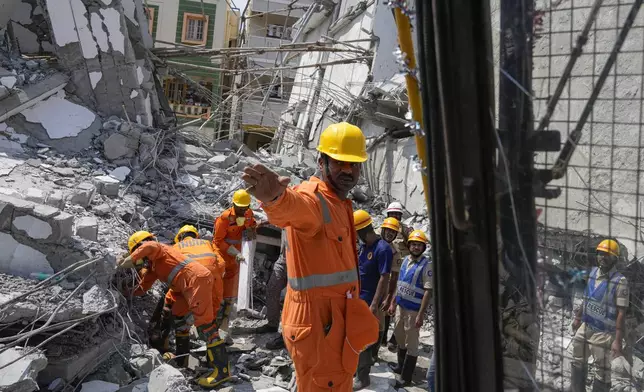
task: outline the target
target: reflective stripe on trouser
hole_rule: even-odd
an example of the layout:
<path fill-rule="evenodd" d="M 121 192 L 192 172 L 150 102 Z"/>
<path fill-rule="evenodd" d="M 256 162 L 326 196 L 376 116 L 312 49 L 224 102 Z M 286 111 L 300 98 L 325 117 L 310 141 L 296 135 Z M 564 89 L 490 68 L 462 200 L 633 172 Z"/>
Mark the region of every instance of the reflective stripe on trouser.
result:
<path fill-rule="evenodd" d="M 595 379 L 606 382 L 611 382 L 610 368 L 611 364 L 611 347 L 614 337 L 613 333 L 596 331 L 589 327 L 586 323 L 582 323 L 579 329 L 577 330 L 572 343 L 572 352 L 573 362 L 582 367 L 587 365 L 588 358 L 591 354 L 594 358 L 593 367 Z"/>
<path fill-rule="evenodd" d="M 281 311 L 281 306 L 280 302 L 282 290 L 287 286 L 287 275 L 285 257 L 280 257 L 274 264 L 272 273 L 267 286 L 266 295 L 267 316 L 266 316 L 269 326 L 277 327 L 279 326 Z"/>
<path fill-rule="evenodd" d="M 346 307 L 346 300 L 342 295 L 326 292 L 325 298 L 315 299 L 311 298 L 308 293 L 297 292 L 289 289 L 282 314 L 282 332 L 286 347 L 295 365 L 297 387 L 299 391 L 314 392 L 323 391 L 348 392 L 352 390 L 352 381 L 356 368 L 348 369 L 343 365 L 343 353 L 354 358 L 358 355 L 343 349 L 346 333 L 345 317 Z M 330 326 L 327 332 L 322 326 Z"/>
<path fill-rule="evenodd" d="M 300 291 L 309 289 L 334 286 L 335 285 L 349 283 L 358 280 L 357 270 L 353 268 L 352 269 L 326 274 L 321 274 L 311 275 L 304 277 L 288 277 L 288 283 L 291 289 Z"/>
<path fill-rule="evenodd" d="M 418 312 L 405 309 L 400 306 L 397 306 L 396 315 L 396 326 L 394 332 L 399 349 L 407 349 L 407 355 L 414 356 L 418 356 L 419 338 L 420 329 L 415 327 L 415 322 Z"/>
<path fill-rule="evenodd" d="M 201 338 L 208 344 L 211 344 L 220 340 L 219 333 L 219 329 L 217 324 L 214 319 L 211 323 L 200 326 L 197 329 Z"/>
<path fill-rule="evenodd" d="M 186 259 L 181 262 L 174 267 L 171 271 L 169 275 L 166 283 L 170 286 L 172 286 L 173 281 L 182 269 L 186 267 L 189 264 L 193 262 L 193 260 L 191 259 Z"/>
<path fill-rule="evenodd" d="M 186 265 L 177 275 L 173 281 L 172 290 L 178 293 L 184 298 L 188 305 L 189 310 L 193 316 L 197 327 L 205 324 L 209 324 L 215 319 L 212 295 L 214 282 L 214 278 L 207 268 L 196 262 L 193 262 Z"/>

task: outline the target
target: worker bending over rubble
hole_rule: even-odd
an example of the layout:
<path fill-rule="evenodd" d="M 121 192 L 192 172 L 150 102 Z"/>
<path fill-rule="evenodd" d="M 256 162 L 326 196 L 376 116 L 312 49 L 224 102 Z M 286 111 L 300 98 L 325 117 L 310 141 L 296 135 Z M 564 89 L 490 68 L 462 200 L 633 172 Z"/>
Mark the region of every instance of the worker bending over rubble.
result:
<path fill-rule="evenodd" d="M 385 299 L 390 275 L 393 252 L 389 244 L 375 233 L 372 223 L 372 219 L 368 212 L 363 210 L 356 210 L 354 214 L 354 225 L 361 243 L 358 253 L 360 281 L 360 298 L 366 302 L 372 313 L 379 319 L 379 329 L 380 337 L 384 332 L 384 313 L 381 309 L 382 300 Z M 353 384 L 353 390 L 357 391 L 370 385 L 370 379 L 369 375 L 371 367 L 377 360 L 381 338 L 378 341 L 360 354 L 357 372 Z"/>
<path fill-rule="evenodd" d="M 137 231 L 128 239 L 128 247 L 130 255 L 126 257 L 122 256 L 117 259 L 117 267 L 126 268 L 146 269 L 143 278 L 133 294 L 142 295 L 149 290 L 157 279 L 164 281 L 176 295 L 183 297 L 189 311 L 194 318 L 194 324 L 197 328 L 200 338 L 207 343 L 207 358 L 209 366 L 214 370 L 208 375 L 198 379 L 198 384 L 203 387 L 210 388 L 215 387 L 231 378 L 228 357 L 223 340 L 220 339 L 215 317 L 214 309 L 219 305 L 213 304 L 213 287 L 215 283 L 215 279 L 208 268 L 190 258 L 171 246 L 159 243 L 153 235 L 146 231 Z"/>
<path fill-rule="evenodd" d="M 400 374 L 396 387 L 397 389 L 410 384 L 417 360 L 418 353 L 420 329 L 424 321 L 425 312 L 431 300 L 432 278 L 431 260 L 423 255 L 429 244 L 429 240 L 424 232 L 420 230 L 415 230 L 410 233 L 407 242 L 410 254 L 403 261 L 397 284 L 397 294 L 389 309 L 391 315 L 396 314 L 396 325 L 394 331 L 398 345 L 397 358 L 397 364 L 389 364 L 395 373 Z"/>
<path fill-rule="evenodd" d="M 210 241 L 199 239 L 198 229 L 191 225 L 185 225 L 180 229 L 175 237 L 174 248 L 204 266 L 210 271 L 214 281 L 212 293 L 213 314 L 217 315 L 221 303 L 223 299 L 223 280 L 224 262 L 219 252 Z M 193 323 L 192 316 L 190 312 L 189 305 L 181 294 L 169 289 L 165 297 L 162 317 L 169 317 L 173 319 L 175 334 L 177 363 L 181 367 L 187 366 L 190 343 L 190 329 Z M 161 325 L 168 325 L 169 323 L 162 322 Z M 162 336 L 168 336 L 167 332 Z"/>
<path fill-rule="evenodd" d="M 592 392 L 610 392 L 611 384 L 610 368 L 612 359 L 622 356 L 622 340 L 625 334 L 625 314 L 629 304 L 629 288 L 626 278 L 615 269 L 617 263 L 620 256 L 620 248 L 617 241 L 610 239 L 605 239 L 596 247 L 598 267 L 592 267 L 584 294 L 584 300 L 582 306 L 575 310 L 575 318 L 572 323 L 572 327 L 575 334 L 572 344 L 573 350 L 573 360 L 571 364 L 571 391 L 576 392 L 586 391 L 587 361 L 590 354 L 594 357 L 593 369 L 595 374 Z"/>
<path fill-rule="evenodd" d="M 313 177 L 294 188 L 287 188 L 290 179 L 279 175 L 260 164 L 245 168 L 242 178 L 250 185 L 249 191 L 263 203 L 263 208 L 272 224 L 287 229 L 286 255 L 288 286 L 282 316 L 283 337 L 295 366 L 297 387 L 302 392 L 326 391 L 347 392 L 352 390 L 352 379 L 357 367 L 359 353 L 378 340 L 378 322 L 364 301 L 359 299 L 360 291 L 357 268 L 356 233 L 353 226 L 352 204 L 346 195 L 358 182 L 362 162 L 367 160 L 365 137 L 359 128 L 346 122 L 328 126 L 320 136 L 318 166 L 321 178 Z"/>
<path fill-rule="evenodd" d="M 398 208 L 399 203 L 395 202 L 390 204 L 387 210 L 389 216 L 385 219 L 380 227 L 380 234 L 383 239 L 389 243 L 393 251 L 393 258 L 391 268 L 391 273 L 388 286 L 386 299 L 382 303 L 382 311 L 387 314 L 384 319 L 384 329 L 381 340 L 381 345 L 387 345 L 390 351 L 395 352 L 397 348 L 396 339 L 393 333 L 390 339 L 387 338 L 389 327 L 391 323 L 391 317 L 388 313 L 388 308 L 392 300 L 395 296 L 396 286 L 403 258 L 409 254 L 406 238 L 404 240 L 400 238 L 402 229 L 407 229 L 396 216 L 398 216 L 398 211 L 392 212 L 392 208 Z M 400 208 L 400 218 L 402 215 L 402 208 Z M 409 234 L 412 231 L 408 230 Z"/>
<path fill-rule="evenodd" d="M 245 261 L 241 251 L 242 238 L 254 239 L 257 223 L 253 215 L 253 211 L 249 207 L 251 203 L 251 196 L 246 190 L 240 189 L 233 194 L 232 201 L 233 206 L 222 213 L 215 221 L 213 233 L 213 243 L 225 260 L 225 271 L 223 281 L 223 296 L 224 302 L 217 317 L 220 328 L 226 332 L 226 340 L 228 344 L 233 344 L 229 332 L 229 324 L 232 310 L 238 295 L 239 274 L 240 268 L 238 264 Z"/>

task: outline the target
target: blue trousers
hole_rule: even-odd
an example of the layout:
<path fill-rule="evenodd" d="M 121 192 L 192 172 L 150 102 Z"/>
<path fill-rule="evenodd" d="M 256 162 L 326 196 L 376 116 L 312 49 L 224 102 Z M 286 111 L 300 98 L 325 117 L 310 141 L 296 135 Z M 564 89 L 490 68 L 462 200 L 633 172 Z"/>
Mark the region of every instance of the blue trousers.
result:
<path fill-rule="evenodd" d="M 436 351 L 434 348 L 430 362 L 427 373 L 427 378 L 428 388 L 429 392 L 435 392 L 435 382 L 436 360 Z"/>

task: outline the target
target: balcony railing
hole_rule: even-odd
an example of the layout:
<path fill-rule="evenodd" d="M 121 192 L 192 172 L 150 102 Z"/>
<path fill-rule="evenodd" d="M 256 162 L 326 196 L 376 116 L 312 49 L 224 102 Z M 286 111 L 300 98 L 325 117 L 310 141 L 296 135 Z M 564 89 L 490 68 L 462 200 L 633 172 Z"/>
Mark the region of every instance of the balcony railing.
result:
<path fill-rule="evenodd" d="M 190 105 L 184 104 L 170 103 L 170 106 L 177 116 L 181 117 L 192 118 L 198 118 L 200 117 L 206 119 L 210 117 L 211 111 L 211 106 Z"/>

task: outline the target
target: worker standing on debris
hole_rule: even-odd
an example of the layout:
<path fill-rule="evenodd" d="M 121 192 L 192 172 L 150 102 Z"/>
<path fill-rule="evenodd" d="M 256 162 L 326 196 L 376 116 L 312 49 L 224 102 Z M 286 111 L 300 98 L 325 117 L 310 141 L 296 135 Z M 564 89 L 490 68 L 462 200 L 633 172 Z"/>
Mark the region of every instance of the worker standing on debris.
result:
<path fill-rule="evenodd" d="M 269 279 L 266 291 L 267 323 L 255 330 L 255 333 L 274 333 L 278 332 L 281 312 L 281 293 L 283 289 L 287 287 L 287 271 L 285 255 L 286 245 L 286 233 L 283 229 L 281 239 L 281 247 L 279 257 L 273 266 L 273 270 Z M 266 343 L 266 349 L 275 350 L 285 348 L 283 337 L 280 335 Z"/>
<path fill-rule="evenodd" d="M 117 267 L 125 268 L 147 269 L 140 283 L 133 295 L 141 295 L 148 291 L 157 279 L 166 282 L 172 291 L 183 298 L 194 319 L 194 324 L 197 328 L 200 336 L 207 344 L 207 355 L 208 363 L 214 370 L 209 375 L 199 378 L 198 382 L 201 387 L 213 388 L 231 378 L 227 352 L 223 343 L 220 338 L 213 311 L 213 291 L 214 279 L 209 269 L 170 246 L 158 243 L 153 235 L 146 231 L 138 231 L 131 236 L 128 241 L 129 257 L 120 256 L 117 260 Z"/>
<path fill-rule="evenodd" d="M 380 337 L 384 332 L 384 313 L 381 309 L 382 300 L 385 298 L 390 276 L 393 251 L 388 243 L 375 233 L 372 223 L 372 218 L 366 210 L 356 210 L 354 214 L 354 225 L 361 242 L 358 254 L 361 292 L 360 297 L 369 305 L 371 312 L 379 319 L 379 329 Z M 376 361 L 380 344 L 380 339 L 360 354 L 357 372 L 353 384 L 353 390 L 356 391 L 365 388 L 371 384 L 369 375 L 371 367 Z"/>
<path fill-rule="evenodd" d="M 616 265 L 620 256 L 620 247 L 617 241 L 610 239 L 605 239 L 596 247 L 598 267 L 592 267 L 584 294 L 584 300 L 582 306 L 575 311 L 575 318 L 572 325 L 575 335 L 573 339 L 573 360 L 571 366 L 571 388 L 573 392 L 586 391 L 587 360 L 591 353 L 594 358 L 595 377 L 592 392 L 610 392 L 611 383 L 610 368 L 612 359 L 623 355 L 622 350 L 622 340 L 625 334 L 625 314 L 629 304 L 629 288 L 625 277 L 620 273 L 616 271 Z"/>
<path fill-rule="evenodd" d="M 175 237 L 174 248 L 207 268 L 210 272 L 214 280 L 213 284 L 212 297 L 213 314 L 217 316 L 223 297 L 223 284 L 222 280 L 224 268 L 224 262 L 219 252 L 210 241 L 199 239 L 198 229 L 191 225 L 185 225 L 180 229 Z M 190 330 L 192 323 L 189 305 L 181 294 L 169 289 L 164 299 L 163 317 L 173 318 L 176 346 L 177 363 L 183 367 L 187 366 L 190 343 Z M 161 325 L 169 325 L 162 321 Z M 170 335 L 166 332 L 162 336 Z"/>
<path fill-rule="evenodd" d="M 404 209 L 401 203 L 394 201 L 388 205 L 388 207 L 385 211 L 387 219 L 392 218 L 397 220 L 400 228 L 394 240 L 389 241 L 394 251 L 398 253 L 398 256 L 392 265 L 392 274 L 390 280 L 389 293 L 391 294 L 390 299 L 393 299 L 395 291 L 398 275 L 403 258 L 409 255 L 407 244 L 407 239 L 413 228 L 409 227 L 402 223 L 402 220 Z M 387 314 L 385 318 L 385 328 L 384 335 L 382 339 L 382 345 L 387 344 L 389 350 L 393 352 L 397 350 L 396 336 L 392 333 L 391 337 L 387 340 L 388 331 L 391 323 L 391 317 Z M 397 265 L 396 261 L 400 261 Z"/>
<path fill-rule="evenodd" d="M 410 233 L 407 241 L 410 253 L 403 261 L 397 285 L 397 294 L 389 309 L 391 315 L 396 314 L 396 326 L 394 331 L 398 343 L 397 364 L 390 364 L 394 372 L 401 374 L 396 387 L 400 388 L 411 383 L 413 373 L 416 365 L 418 352 L 420 329 L 424 321 L 425 312 L 431 300 L 432 278 L 431 260 L 423 255 L 429 244 L 429 240 L 424 232 L 420 230 L 415 230 Z"/>
<path fill-rule="evenodd" d="M 221 329 L 225 331 L 227 342 L 232 343 L 230 338 L 229 329 L 230 314 L 238 295 L 238 291 L 240 263 L 245 261 L 241 251 L 241 243 L 244 236 L 249 239 L 255 238 L 255 231 L 257 224 L 253 215 L 253 211 L 249 208 L 251 201 L 251 196 L 246 190 L 240 189 L 233 194 L 232 201 L 233 206 L 222 213 L 215 221 L 213 243 L 220 251 L 225 261 L 225 271 L 223 281 L 223 293 L 224 301 L 217 318 Z"/>
<path fill-rule="evenodd" d="M 288 285 L 282 317 L 283 334 L 287 348 L 295 365 L 298 390 L 305 392 L 328 391 L 348 392 L 352 390 L 352 377 L 357 367 L 359 353 L 378 340 L 378 322 L 364 301 L 359 299 L 360 291 L 357 268 L 356 233 L 353 226 L 352 204 L 346 195 L 358 182 L 362 162 L 367 160 L 365 137 L 359 127 L 346 123 L 336 123 L 326 128 L 320 136 L 318 166 L 322 178 L 313 177 L 294 188 L 287 188 L 290 178 L 282 177 L 260 164 L 245 168 L 242 178 L 252 187 L 248 190 L 261 201 L 271 223 L 287 230 L 286 256 Z"/>

